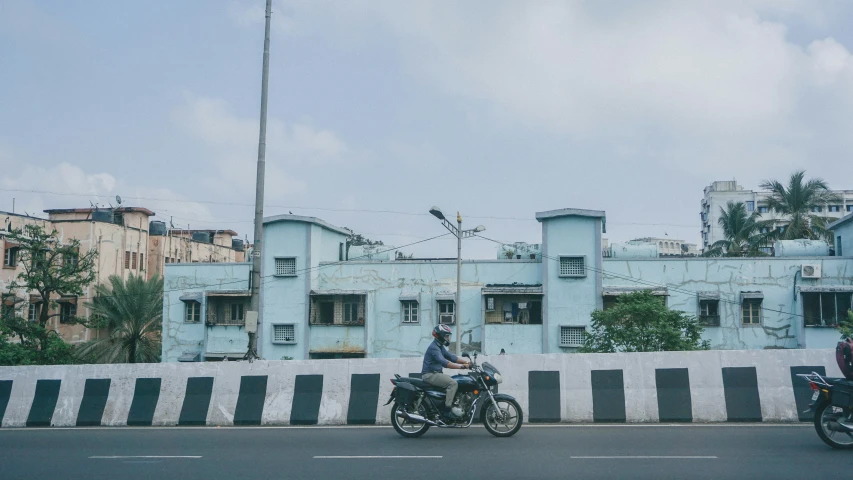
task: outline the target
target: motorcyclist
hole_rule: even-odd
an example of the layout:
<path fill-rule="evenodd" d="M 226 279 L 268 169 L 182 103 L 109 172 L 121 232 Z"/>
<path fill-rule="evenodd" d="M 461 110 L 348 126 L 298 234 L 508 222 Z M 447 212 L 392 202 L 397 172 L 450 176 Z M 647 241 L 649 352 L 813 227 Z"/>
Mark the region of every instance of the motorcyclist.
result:
<path fill-rule="evenodd" d="M 422 381 L 437 387 L 446 389 L 446 395 L 445 408 L 449 417 L 456 419 L 460 419 L 463 413 L 461 408 L 452 406 L 458 387 L 458 383 L 451 377 L 443 373 L 443 368 L 458 369 L 470 368 L 470 360 L 450 353 L 446 347 L 450 345 L 450 339 L 452 331 L 448 325 L 440 324 L 433 329 L 432 335 L 435 339 L 429 346 L 425 352 L 422 369 Z"/>

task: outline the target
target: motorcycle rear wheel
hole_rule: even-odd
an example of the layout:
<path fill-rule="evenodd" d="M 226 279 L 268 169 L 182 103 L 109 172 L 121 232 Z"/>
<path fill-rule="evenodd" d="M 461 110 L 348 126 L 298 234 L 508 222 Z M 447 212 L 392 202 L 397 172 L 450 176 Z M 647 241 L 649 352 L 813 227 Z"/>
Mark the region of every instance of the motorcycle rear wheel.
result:
<path fill-rule="evenodd" d="M 853 449 L 853 432 L 834 431 L 829 428 L 829 422 L 848 419 L 852 416 L 850 410 L 843 410 L 828 403 L 824 403 L 816 408 L 814 419 L 814 423 L 818 436 L 828 445 L 833 448 L 846 450 Z"/>
<path fill-rule="evenodd" d="M 416 438 L 421 436 L 429 430 L 430 426 L 431 425 L 414 423 L 402 416 L 403 407 L 397 403 L 394 403 L 391 410 L 391 422 L 395 430 L 402 436 L 408 438 Z M 417 413 L 424 416 L 423 408 Z"/>

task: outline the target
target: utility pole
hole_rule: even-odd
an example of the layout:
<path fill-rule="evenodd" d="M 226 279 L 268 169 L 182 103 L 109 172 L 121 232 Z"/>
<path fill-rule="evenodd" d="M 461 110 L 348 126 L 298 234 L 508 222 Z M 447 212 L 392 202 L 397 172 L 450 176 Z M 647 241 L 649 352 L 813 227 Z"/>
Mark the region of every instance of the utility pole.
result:
<path fill-rule="evenodd" d="M 485 230 L 484 226 L 480 225 L 473 229 L 467 230 L 462 230 L 462 219 L 461 214 L 457 211 L 457 226 L 455 226 L 449 221 L 445 217 L 440 208 L 434 206 L 428 211 L 434 216 L 440 220 L 445 228 L 457 238 L 457 286 L 455 296 L 454 316 L 456 320 L 456 324 L 457 330 L 455 342 L 455 351 L 456 355 L 461 355 L 461 339 L 462 335 L 461 314 L 461 250 L 463 238 L 470 237 Z"/>
<path fill-rule="evenodd" d="M 259 143 L 258 150 L 254 225 L 254 234 L 252 254 L 251 290 L 250 311 L 247 317 L 253 317 L 255 322 L 254 329 L 247 325 L 247 331 L 249 339 L 247 352 L 245 358 L 250 361 L 259 358 L 256 344 L 258 327 L 257 320 L 260 309 L 259 297 L 261 276 L 261 259 L 263 228 L 263 216 L 264 192 L 266 136 L 267 110 L 269 66 L 270 30 L 272 0 L 266 0 L 265 31 L 262 78 Z"/>

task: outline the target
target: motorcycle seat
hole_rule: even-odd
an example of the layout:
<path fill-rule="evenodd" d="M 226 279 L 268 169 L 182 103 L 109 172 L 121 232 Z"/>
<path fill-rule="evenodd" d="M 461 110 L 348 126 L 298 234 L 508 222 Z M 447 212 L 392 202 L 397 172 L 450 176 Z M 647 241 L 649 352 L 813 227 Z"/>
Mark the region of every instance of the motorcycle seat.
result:
<path fill-rule="evenodd" d="M 427 383 L 421 379 L 408 377 L 404 377 L 397 379 L 397 382 L 404 382 L 409 383 L 414 386 L 420 389 L 441 392 L 447 391 L 445 388 L 437 387 L 433 385 Z"/>

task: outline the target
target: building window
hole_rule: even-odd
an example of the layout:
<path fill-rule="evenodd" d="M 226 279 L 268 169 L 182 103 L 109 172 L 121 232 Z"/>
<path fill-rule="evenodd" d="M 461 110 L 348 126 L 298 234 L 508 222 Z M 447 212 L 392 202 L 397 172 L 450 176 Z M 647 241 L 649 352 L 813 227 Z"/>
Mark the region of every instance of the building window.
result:
<path fill-rule="evenodd" d="M 493 310 L 486 313 L 486 324 L 517 324 L 528 325 L 526 324 L 538 325 L 542 325 L 542 304 L 540 296 L 522 295 L 500 295 L 495 297 L 491 297 L 495 302 Z"/>
<path fill-rule="evenodd" d="M 145 254 L 141 253 L 139 255 L 139 269 L 141 270 L 145 270 L 144 265 L 144 255 Z"/>
<path fill-rule="evenodd" d="M 577 348 L 583 346 L 585 333 L 585 327 L 560 326 L 560 347 L 564 347 Z"/>
<path fill-rule="evenodd" d="M 828 211 L 831 212 L 840 212 L 841 210 L 841 206 L 839 205 L 831 205 L 828 207 Z"/>
<path fill-rule="evenodd" d="M 4 258 L 4 266 L 9 267 L 15 267 L 17 264 L 17 259 L 18 247 L 9 247 L 5 249 Z"/>
<path fill-rule="evenodd" d="M 126 251 L 125 254 L 124 268 L 126 269 L 130 269 L 130 265 L 131 259 L 130 261 L 131 256 L 129 251 Z"/>
<path fill-rule="evenodd" d="M 239 326 L 243 326 L 245 323 L 244 313 L 248 299 L 235 300 L 235 297 L 209 297 L 207 304 L 207 323 L 210 325 Z"/>
<path fill-rule="evenodd" d="M 847 313 L 853 306 L 853 293 L 849 292 L 802 292 L 803 306 L 803 311 L 806 326 L 836 326 L 839 321 L 847 320 Z"/>
<path fill-rule="evenodd" d="M 745 325 L 755 325 L 760 324 L 761 318 L 761 309 L 762 299 L 749 298 L 743 300 L 742 307 L 742 323 Z"/>
<path fill-rule="evenodd" d="M 753 201 L 747 201 L 746 203 L 747 211 L 749 212 L 753 212 L 755 209 L 755 202 Z"/>
<path fill-rule="evenodd" d="M 585 257 L 581 256 L 560 256 L 560 268 L 559 277 L 582 277 L 586 276 L 585 263 Z"/>
<path fill-rule="evenodd" d="M 73 269 L 77 267 L 79 259 L 78 255 L 74 253 L 68 253 L 63 256 L 63 266 L 70 269 Z"/>
<path fill-rule="evenodd" d="M 837 236 L 836 244 L 837 246 L 836 256 L 843 256 L 842 249 L 842 238 L 841 236 Z"/>
<path fill-rule="evenodd" d="M 134 270 L 137 269 L 137 253 L 135 252 L 134 251 L 131 255 L 131 266 L 130 268 Z"/>
<path fill-rule="evenodd" d="M 821 212 L 823 211 L 823 207 L 819 206 L 813 206 L 811 209 L 812 212 Z"/>
<path fill-rule="evenodd" d="M 419 323 L 418 315 L 418 311 L 419 305 L 417 301 L 410 301 L 402 301 L 402 309 L 403 313 L 402 322 L 405 323 Z"/>
<path fill-rule="evenodd" d="M 295 324 L 272 324 L 273 334 L 272 344 L 296 344 L 295 328 Z"/>
<path fill-rule="evenodd" d="M 450 300 L 448 301 L 438 301 L 438 307 L 439 315 L 438 322 L 441 324 L 446 324 L 450 325 L 455 324 L 455 301 Z"/>
<path fill-rule="evenodd" d="M 230 306 L 230 318 L 232 322 L 237 323 L 244 323 L 244 303 L 232 303 Z"/>
<path fill-rule="evenodd" d="M 66 302 L 60 302 L 60 323 L 65 324 L 73 323 L 77 313 L 77 308 L 76 303 Z"/>
<path fill-rule="evenodd" d="M 770 232 L 770 228 L 768 227 L 761 227 L 760 229 L 760 233 L 762 234 L 766 234 Z"/>
<path fill-rule="evenodd" d="M 29 303 L 28 312 L 28 321 L 35 322 L 39 320 L 41 304 L 36 302 Z"/>
<path fill-rule="evenodd" d="M 275 258 L 275 276 L 296 276 L 296 261 L 295 257 L 281 257 L 279 258 Z"/>
<path fill-rule="evenodd" d="M 343 303 L 343 323 L 350 324 L 356 324 L 360 322 L 359 311 L 359 296 L 345 296 Z"/>
<path fill-rule="evenodd" d="M 719 300 L 713 299 L 703 299 L 699 301 L 699 319 L 704 325 L 715 326 L 719 326 L 720 322 L 719 309 Z"/>
<path fill-rule="evenodd" d="M 849 212 L 853 212 L 853 204 L 846 206 L 846 211 Z"/>
<path fill-rule="evenodd" d="M 185 304 L 185 322 L 192 323 L 196 323 L 200 322 L 201 306 L 200 302 L 192 301 L 186 301 Z"/>
<path fill-rule="evenodd" d="M 490 312 L 495 310 L 495 298 L 493 297 L 487 297 L 486 300 L 486 312 Z"/>
<path fill-rule="evenodd" d="M 758 213 L 769 213 L 769 207 L 765 206 L 759 206 L 758 209 Z"/>
<path fill-rule="evenodd" d="M 309 323 L 315 325 L 363 325 L 366 312 L 366 295 L 340 295 L 312 295 L 309 310 Z"/>

